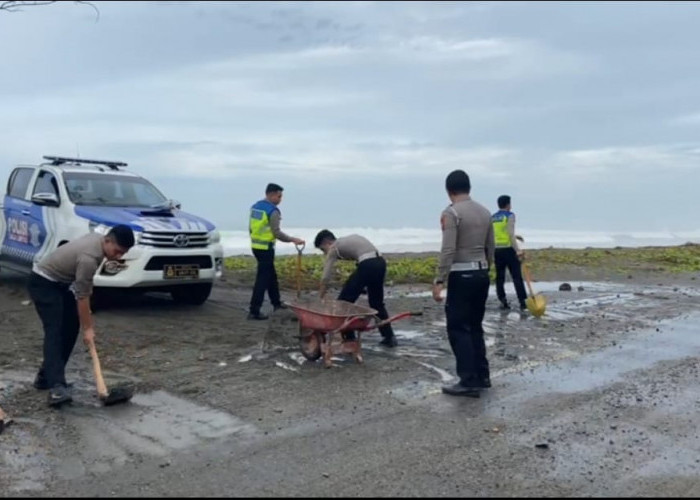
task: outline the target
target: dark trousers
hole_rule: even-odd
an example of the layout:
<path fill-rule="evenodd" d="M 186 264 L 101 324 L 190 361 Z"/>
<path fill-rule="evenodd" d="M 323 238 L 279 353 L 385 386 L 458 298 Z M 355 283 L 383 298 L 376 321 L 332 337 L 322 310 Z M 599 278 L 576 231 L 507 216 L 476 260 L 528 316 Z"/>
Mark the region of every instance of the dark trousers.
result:
<path fill-rule="evenodd" d="M 377 315 L 382 321 L 389 318 L 384 302 L 384 283 L 386 272 L 386 262 L 382 256 L 364 260 L 358 264 L 355 270 L 348 279 L 341 290 L 338 300 L 341 300 L 353 303 L 358 299 L 365 287 L 367 288 L 368 301 L 371 308 L 377 310 Z M 381 335 L 386 338 L 395 335 L 390 323 L 379 328 Z"/>
<path fill-rule="evenodd" d="M 507 248 L 496 248 L 495 253 L 496 283 L 496 291 L 498 299 L 502 302 L 506 302 L 506 296 L 504 287 L 506 268 L 509 272 L 513 282 L 518 300 L 521 304 L 525 301 L 527 297 L 521 271 L 521 264 L 515 250 L 511 247 Z"/>
<path fill-rule="evenodd" d="M 76 300 L 74 294 L 69 289 L 69 285 L 50 281 L 33 272 L 29 279 L 28 290 L 42 323 L 44 331 L 43 356 L 43 361 L 38 374 L 47 381 L 49 387 L 53 387 L 59 384 L 66 385 L 65 368 L 76 342 L 80 326 Z"/>
<path fill-rule="evenodd" d="M 250 304 L 250 313 L 259 314 L 264 300 L 265 291 L 267 291 L 270 301 L 274 307 L 281 306 L 281 301 L 277 274 L 274 266 L 275 250 L 272 246 L 270 249 L 266 250 L 253 249 L 253 253 L 257 261 L 257 268 L 256 277 Z"/>
<path fill-rule="evenodd" d="M 483 387 L 484 381 L 490 377 L 488 361 L 486 357 L 486 349 L 482 324 L 490 282 L 487 269 L 476 271 L 461 271 L 451 272 L 448 279 L 447 300 L 445 307 L 448 337 L 454 354 L 456 358 L 456 370 L 462 385 L 470 387 Z"/>

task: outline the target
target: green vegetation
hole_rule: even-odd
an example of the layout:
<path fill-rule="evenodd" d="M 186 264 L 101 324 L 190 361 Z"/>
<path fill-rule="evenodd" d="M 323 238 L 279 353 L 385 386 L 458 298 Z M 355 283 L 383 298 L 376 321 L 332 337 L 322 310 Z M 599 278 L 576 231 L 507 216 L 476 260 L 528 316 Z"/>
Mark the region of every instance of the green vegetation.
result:
<path fill-rule="evenodd" d="M 700 272 L 700 245 L 688 244 L 683 246 L 669 247 L 623 248 L 607 249 L 544 249 L 527 251 L 527 261 L 530 269 L 535 276 L 544 271 L 565 271 L 569 269 L 588 269 L 613 273 L 627 273 L 638 271 L 677 273 Z M 432 282 L 437 265 L 437 254 L 395 254 L 387 256 L 387 281 L 392 284 L 428 284 Z M 244 284 L 253 284 L 257 261 L 251 256 L 226 257 L 225 264 L 227 277 Z M 301 261 L 302 272 L 301 289 L 317 289 L 323 268 L 323 256 L 316 254 L 304 254 Z M 276 265 L 281 287 L 289 289 L 296 289 L 297 256 L 281 256 L 276 258 Z M 339 260 L 333 281 L 337 285 L 342 284 L 354 268 L 354 263 Z"/>

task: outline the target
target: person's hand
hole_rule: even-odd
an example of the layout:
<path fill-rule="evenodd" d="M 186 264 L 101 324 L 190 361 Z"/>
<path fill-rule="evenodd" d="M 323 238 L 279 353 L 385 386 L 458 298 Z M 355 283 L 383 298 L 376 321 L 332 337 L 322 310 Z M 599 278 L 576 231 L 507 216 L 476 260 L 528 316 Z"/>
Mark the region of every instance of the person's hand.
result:
<path fill-rule="evenodd" d="M 443 289 L 443 285 L 441 284 L 434 284 L 432 289 L 433 299 L 437 302 L 442 302 L 443 299 L 441 294 Z"/>
<path fill-rule="evenodd" d="M 305 245 L 305 241 L 304 239 L 296 238 L 292 238 L 292 242 L 296 245 Z"/>
<path fill-rule="evenodd" d="M 88 346 L 95 341 L 95 333 L 94 328 L 89 328 L 83 331 L 83 342 L 84 342 L 86 346 Z"/>
<path fill-rule="evenodd" d="M 519 251 L 517 254 L 519 260 L 522 261 L 525 259 L 525 255 L 523 251 Z"/>

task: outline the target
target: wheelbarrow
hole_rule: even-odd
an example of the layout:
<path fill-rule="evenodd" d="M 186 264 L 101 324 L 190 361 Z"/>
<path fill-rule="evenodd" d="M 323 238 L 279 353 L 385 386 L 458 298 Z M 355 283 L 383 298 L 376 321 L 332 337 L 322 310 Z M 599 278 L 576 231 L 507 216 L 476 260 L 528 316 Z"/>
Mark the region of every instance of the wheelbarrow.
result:
<path fill-rule="evenodd" d="M 320 301 L 299 301 L 286 304 L 295 314 L 299 321 L 300 345 L 301 352 L 305 358 L 313 362 L 323 356 L 325 368 L 330 368 L 332 364 L 332 357 L 336 354 L 351 354 L 357 363 L 362 363 L 361 337 L 363 333 L 380 327 L 398 320 L 412 316 L 420 316 L 423 312 L 403 312 L 384 320 L 378 319 L 376 310 L 344 301 L 327 299 Z M 343 340 L 343 334 L 356 332 L 356 338 L 352 340 Z"/>

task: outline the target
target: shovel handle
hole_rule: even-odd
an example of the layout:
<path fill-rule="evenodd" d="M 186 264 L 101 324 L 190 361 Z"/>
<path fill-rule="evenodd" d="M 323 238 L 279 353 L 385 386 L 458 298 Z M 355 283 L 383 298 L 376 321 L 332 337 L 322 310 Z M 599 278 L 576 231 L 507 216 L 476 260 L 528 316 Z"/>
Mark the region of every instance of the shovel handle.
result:
<path fill-rule="evenodd" d="M 532 288 L 529 270 L 526 264 L 523 262 L 521 266 L 526 279 L 526 280 L 530 294 L 530 296 L 534 296 L 535 295 Z"/>
<path fill-rule="evenodd" d="M 105 397 L 109 394 L 105 383 L 103 377 L 99 359 L 97 353 L 95 345 L 93 341 L 88 342 L 88 346 L 92 360 L 97 389 L 98 395 L 101 397 Z"/>

